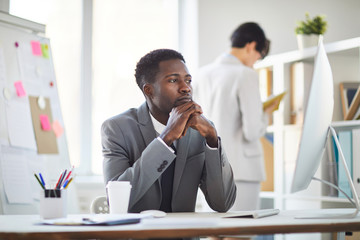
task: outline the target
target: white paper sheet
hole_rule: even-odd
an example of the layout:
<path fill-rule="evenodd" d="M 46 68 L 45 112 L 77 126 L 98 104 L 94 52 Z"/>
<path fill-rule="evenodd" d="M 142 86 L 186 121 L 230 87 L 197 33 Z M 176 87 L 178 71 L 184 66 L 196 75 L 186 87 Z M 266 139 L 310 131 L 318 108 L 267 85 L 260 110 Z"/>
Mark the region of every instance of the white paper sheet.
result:
<path fill-rule="evenodd" d="M 135 219 L 139 220 L 147 218 L 152 218 L 151 214 L 143 214 L 129 213 L 127 214 L 105 214 L 83 215 L 72 215 L 65 218 L 60 218 L 47 220 L 43 220 L 38 224 L 53 225 L 66 225 L 70 226 L 83 225 L 111 225 L 132 224 L 136 222 L 128 221 Z"/>
<path fill-rule="evenodd" d="M 4 57 L 3 49 L 4 48 L 0 47 L 0 82 L 5 82 L 6 78 L 6 69 Z"/>
<path fill-rule="evenodd" d="M 30 107 L 28 101 L 18 101 L 12 100 L 14 101 L 9 101 L 6 105 L 6 113 L 8 128 L 10 142 L 11 146 L 25 148 L 33 150 L 37 150 L 35 138 L 32 121 Z"/>
<path fill-rule="evenodd" d="M 7 125 L 6 118 L 4 117 L 0 117 L 0 145 L 4 145 L 9 146 L 8 133 L 7 129 Z M 5 102 L 3 98 L 1 96 L 0 98 L 0 112 L 5 112 Z M 3 85 L 1 81 L 0 82 L 0 90 L 1 92 L 3 88 L 2 85 Z"/>
<path fill-rule="evenodd" d="M 10 204 L 11 203 L 32 203 L 32 194 L 29 175 L 28 170 L 28 166 L 25 155 L 12 154 L 10 153 L 3 153 L 0 156 L 3 182 L 6 196 Z"/>

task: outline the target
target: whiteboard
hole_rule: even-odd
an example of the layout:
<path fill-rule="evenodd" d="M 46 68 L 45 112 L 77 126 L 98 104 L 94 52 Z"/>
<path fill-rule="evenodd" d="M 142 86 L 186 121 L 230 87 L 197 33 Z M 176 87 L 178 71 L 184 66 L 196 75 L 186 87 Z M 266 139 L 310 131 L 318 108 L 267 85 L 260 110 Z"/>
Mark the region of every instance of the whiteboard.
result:
<path fill-rule="evenodd" d="M 0 13 L 0 20 L 0 214 L 37 214 L 39 207 L 39 197 L 42 189 L 33 174 L 41 172 L 48 186 L 55 185 L 62 170 L 71 168 L 68 151 L 64 125 L 61 111 L 51 51 L 50 40 L 43 36 L 43 33 L 35 32 L 33 27 L 40 29 L 45 29 L 43 25 L 32 22 L 6 14 Z M 72 209 L 76 208 L 75 192 L 69 185 L 68 206 Z M 39 109 L 38 113 L 33 109 Z"/>

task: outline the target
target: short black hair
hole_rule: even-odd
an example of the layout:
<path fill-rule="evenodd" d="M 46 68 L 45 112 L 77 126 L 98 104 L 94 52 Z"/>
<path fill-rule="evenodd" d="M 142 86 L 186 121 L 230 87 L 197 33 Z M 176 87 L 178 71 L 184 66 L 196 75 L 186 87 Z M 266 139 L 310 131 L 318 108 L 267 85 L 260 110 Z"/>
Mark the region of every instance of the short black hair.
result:
<path fill-rule="evenodd" d="M 256 43 L 256 49 L 261 55 L 263 59 L 267 54 L 268 54 L 270 45 L 270 41 L 267 39 L 263 30 L 257 23 L 253 22 L 242 23 L 232 34 L 231 37 L 231 47 L 242 48 L 248 43 L 255 41 Z"/>
<path fill-rule="evenodd" d="M 136 66 L 135 73 L 135 75 L 136 81 L 140 89 L 143 90 L 143 87 L 145 83 L 152 83 L 155 81 L 155 77 L 156 75 L 159 71 L 159 64 L 160 62 L 174 59 L 178 59 L 184 62 L 185 63 L 184 56 L 183 58 L 182 54 L 174 50 L 170 49 L 158 49 L 152 51 L 148 53 L 140 59 Z"/>

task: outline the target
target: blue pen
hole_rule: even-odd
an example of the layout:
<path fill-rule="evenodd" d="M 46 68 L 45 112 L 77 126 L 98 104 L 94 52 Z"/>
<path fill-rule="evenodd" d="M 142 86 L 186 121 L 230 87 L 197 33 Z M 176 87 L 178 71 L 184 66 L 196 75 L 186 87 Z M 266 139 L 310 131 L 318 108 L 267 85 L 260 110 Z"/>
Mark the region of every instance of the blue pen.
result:
<path fill-rule="evenodd" d="M 43 178 L 41 173 L 39 173 L 40 178 L 43 185 L 45 188 L 45 182 Z"/>
<path fill-rule="evenodd" d="M 64 182 L 64 186 L 63 184 L 62 189 L 66 188 L 67 185 L 69 181 L 69 179 L 68 179 Z"/>

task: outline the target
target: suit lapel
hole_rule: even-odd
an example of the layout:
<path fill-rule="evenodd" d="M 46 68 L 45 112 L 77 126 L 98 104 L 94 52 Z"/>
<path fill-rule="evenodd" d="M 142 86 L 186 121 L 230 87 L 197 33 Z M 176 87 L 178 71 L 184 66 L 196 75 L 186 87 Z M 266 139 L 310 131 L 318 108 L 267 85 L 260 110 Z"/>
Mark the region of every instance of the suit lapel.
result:
<path fill-rule="evenodd" d="M 186 163 L 188 150 L 190 141 L 190 137 L 193 130 L 189 128 L 186 135 L 177 141 L 177 153 L 174 173 L 173 192 L 173 197 L 178 189 L 184 168 Z M 156 137 L 156 133 L 154 128 L 149 114 L 149 110 L 146 103 L 145 103 L 139 107 L 138 115 L 138 119 L 141 133 L 145 142 L 146 146 L 150 144 Z M 158 182 L 159 185 L 159 181 Z"/>
<path fill-rule="evenodd" d="M 146 103 L 145 103 L 141 105 L 138 112 L 138 120 L 140 124 L 140 130 L 142 134 L 143 138 L 145 142 L 145 146 L 149 145 L 156 137 L 156 133 L 154 128 L 149 114 L 149 110 Z"/>
<path fill-rule="evenodd" d="M 192 129 L 188 129 L 187 134 L 183 137 L 177 141 L 177 153 L 175 167 L 174 175 L 173 192 L 173 196 L 175 196 L 175 192 L 176 193 L 179 186 L 182 175 L 186 162 L 187 158 L 187 154 L 189 146 Z"/>

